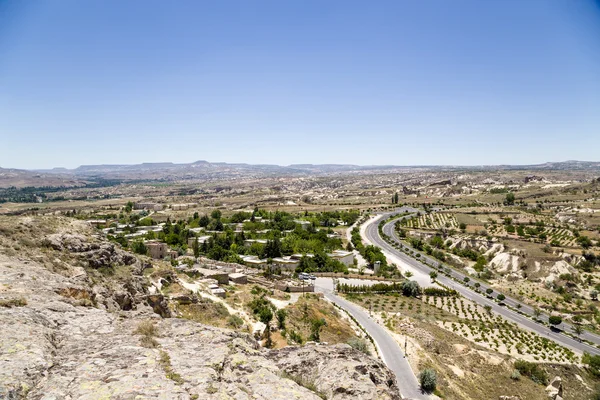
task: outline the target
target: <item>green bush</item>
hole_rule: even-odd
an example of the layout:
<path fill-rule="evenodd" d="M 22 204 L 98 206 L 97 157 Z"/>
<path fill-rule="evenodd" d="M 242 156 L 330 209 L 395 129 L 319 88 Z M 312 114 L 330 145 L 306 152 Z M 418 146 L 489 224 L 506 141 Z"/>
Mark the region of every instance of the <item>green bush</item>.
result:
<path fill-rule="evenodd" d="M 353 348 L 362 352 L 368 355 L 371 355 L 367 342 L 363 339 L 361 338 L 356 337 L 349 339 L 350 340 L 346 343 L 349 345 Z"/>
<path fill-rule="evenodd" d="M 548 376 L 545 370 L 537 364 L 529 362 L 522 360 L 518 360 L 513 363 L 515 368 L 521 375 L 529 377 L 531 380 L 539 384 L 546 385 L 548 381 Z"/>
<path fill-rule="evenodd" d="M 435 391 L 437 382 L 437 376 L 435 371 L 431 369 L 424 369 L 419 375 L 419 380 L 422 390 L 429 393 Z"/>

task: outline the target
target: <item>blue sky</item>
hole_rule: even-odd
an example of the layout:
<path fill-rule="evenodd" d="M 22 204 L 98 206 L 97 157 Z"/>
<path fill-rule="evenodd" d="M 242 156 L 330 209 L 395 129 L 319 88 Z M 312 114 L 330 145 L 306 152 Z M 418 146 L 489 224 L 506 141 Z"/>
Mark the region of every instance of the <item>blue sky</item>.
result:
<path fill-rule="evenodd" d="M 36 1 L 0 0 L 0 167 L 21 168 L 75 167 L 81 164 L 214 161 L 287 164 L 298 163 L 413 164 L 522 164 L 573 159 L 597 161 L 600 147 L 600 1 L 585 0 L 478 0 L 310 1 L 147 1 L 87 0 Z"/>

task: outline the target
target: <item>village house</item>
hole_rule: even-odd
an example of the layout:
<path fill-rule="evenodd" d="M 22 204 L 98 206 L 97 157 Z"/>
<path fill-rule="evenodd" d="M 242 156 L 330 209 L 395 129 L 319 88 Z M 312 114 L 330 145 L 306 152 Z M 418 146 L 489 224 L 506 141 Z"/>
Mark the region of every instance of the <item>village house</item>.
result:
<path fill-rule="evenodd" d="M 155 259 L 163 259 L 166 257 L 170 257 L 174 259 L 178 257 L 178 253 L 170 248 L 167 244 L 157 241 L 147 241 L 145 244 L 148 250 L 148 254 Z"/>

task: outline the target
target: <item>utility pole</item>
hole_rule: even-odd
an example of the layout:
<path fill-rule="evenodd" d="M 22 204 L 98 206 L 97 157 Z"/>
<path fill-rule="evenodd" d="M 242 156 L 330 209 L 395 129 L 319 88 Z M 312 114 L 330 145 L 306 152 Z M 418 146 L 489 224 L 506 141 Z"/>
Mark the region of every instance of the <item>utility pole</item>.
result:
<path fill-rule="evenodd" d="M 405 357 L 409 356 L 408 355 L 407 348 L 407 336 L 405 336 Z"/>

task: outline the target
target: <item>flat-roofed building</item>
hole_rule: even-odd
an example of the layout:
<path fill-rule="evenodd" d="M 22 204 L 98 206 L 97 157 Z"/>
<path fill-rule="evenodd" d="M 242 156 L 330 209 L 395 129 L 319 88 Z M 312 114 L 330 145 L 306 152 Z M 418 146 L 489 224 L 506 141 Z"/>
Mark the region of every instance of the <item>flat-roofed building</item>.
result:
<path fill-rule="evenodd" d="M 237 284 L 247 284 L 248 282 L 247 275 L 246 275 L 242 273 L 230 273 L 229 276 L 230 281 L 231 281 Z"/>
<path fill-rule="evenodd" d="M 351 252 L 343 250 L 334 250 L 333 252 L 328 254 L 328 256 L 332 258 L 341 262 L 347 266 L 349 266 L 353 265 L 354 261 L 354 254 Z"/>
<path fill-rule="evenodd" d="M 142 209 L 157 211 L 161 211 L 163 208 L 162 204 L 151 202 L 138 202 L 134 204 L 134 209 L 139 210 L 144 210 Z"/>
<path fill-rule="evenodd" d="M 202 244 L 209 240 L 211 236 L 201 236 L 199 237 L 192 237 L 188 238 L 188 247 L 190 248 L 193 246 L 194 242 L 195 241 L 196 241 L 200 244 Z"/>
<path fill-rule="evenodd" d="M 296 269 L 300 264 L 300 258 L 292 258 L 289 256 L 285 256 L 283 257 L 279 257 L 273 258 L 273 264 L 278 267 L 280 267 L 282 271 L 288 271 L 294 272 Z"/>

